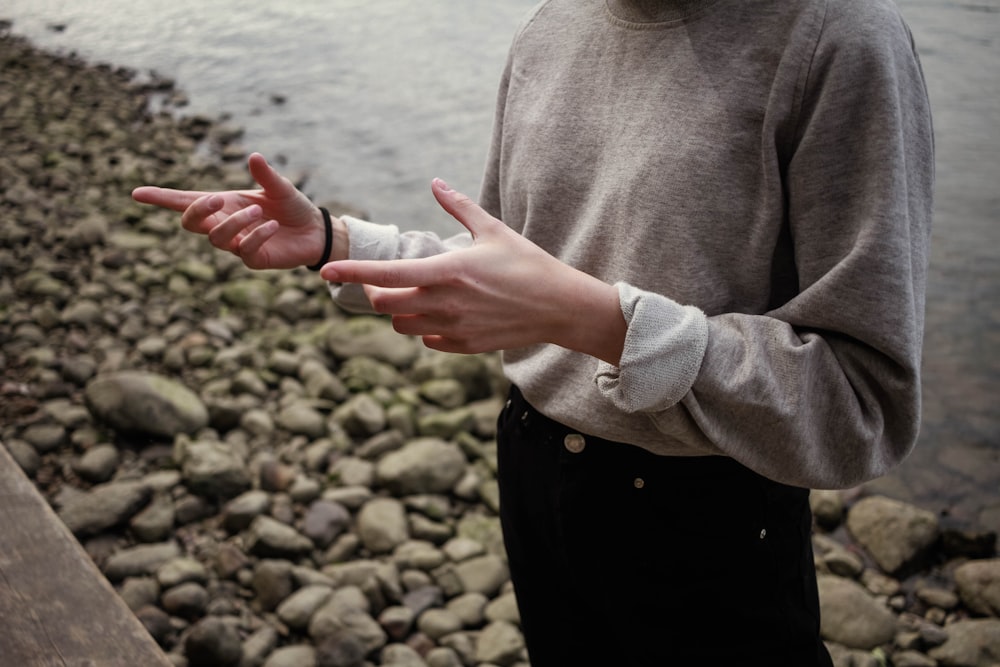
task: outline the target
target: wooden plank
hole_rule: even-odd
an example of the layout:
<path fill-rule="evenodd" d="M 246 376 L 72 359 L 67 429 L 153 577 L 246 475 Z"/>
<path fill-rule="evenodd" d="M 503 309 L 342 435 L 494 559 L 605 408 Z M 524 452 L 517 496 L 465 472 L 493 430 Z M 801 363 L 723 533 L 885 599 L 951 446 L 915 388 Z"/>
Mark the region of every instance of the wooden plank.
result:
<path fill-rule="evenodd" d="M 171 666 L 172 664 L 24 473 L 0 442 L 0 627 L 0 665 L 52 667 Z"/>

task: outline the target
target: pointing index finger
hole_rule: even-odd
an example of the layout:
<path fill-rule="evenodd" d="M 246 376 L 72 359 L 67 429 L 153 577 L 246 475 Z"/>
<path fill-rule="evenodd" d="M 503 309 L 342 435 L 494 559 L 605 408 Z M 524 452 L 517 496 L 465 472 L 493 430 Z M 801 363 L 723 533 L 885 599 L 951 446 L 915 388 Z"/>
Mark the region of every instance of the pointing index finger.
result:
<path fill-rule="evenodd" d="M 321 277 L 330 282 L 364 284 L 388 288 L 411 287 L 419 287 L 442 283 L 441 261 L 442 255 L 433 257 L 414 259 L 384 260 L 343 260 L 329 263 L 320 272 Z"/>
<path fill-rule="evenodd" d="M 139 203 L 150 204 L 173 210 L 181 213 L 192 203 L 199 198 L 208 194 L 207 192 L 184 190 L 178 190 L 153 186 L 139 186 L 132 191 L 132 198 Z"/>

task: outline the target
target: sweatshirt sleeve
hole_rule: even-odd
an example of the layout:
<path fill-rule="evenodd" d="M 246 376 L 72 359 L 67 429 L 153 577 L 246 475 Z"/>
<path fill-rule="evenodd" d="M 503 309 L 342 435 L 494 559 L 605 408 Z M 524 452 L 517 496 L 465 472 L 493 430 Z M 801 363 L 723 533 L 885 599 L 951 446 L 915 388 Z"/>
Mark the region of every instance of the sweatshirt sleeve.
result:
<path fill-rule="evenodd" d="M 375 223 L 348 216 L 341 216 L 348 229 L 350 259 L 383 260 L 426 257 L 469 246 L 472 242 L 471 236 L 467 231 L 445 239 L 431 232 L 401 232 L 396 225 Z M 329 283 L 330 293 L 336 304 L 351 312 L 366 313 L 372 312 L 371 306 L 363 290 L 363 286 L 355 284 Z"/>
<path fill-rule="evenodd" d="M 933 180 L 933 142 L 929 105 L 923 77 L 908 29 L 888 2 L 832 2 L 805 73 L 794 141 L 784 165 L 788 228 L 794 253 L 794 296 L 765 314 L 726 313 L 709 317 L 666 297 L 619 285 L 628 333 L 620 365 L 600 364 L 595 378 L 600 390 L 623 411 L 645 412 L 666 435 L 705 442 L 769 478 L 802 487 L 827 488 L 849 487 L 883 474 L 907 455 L 915 443 L 920 419 L 920 368 Z"/>

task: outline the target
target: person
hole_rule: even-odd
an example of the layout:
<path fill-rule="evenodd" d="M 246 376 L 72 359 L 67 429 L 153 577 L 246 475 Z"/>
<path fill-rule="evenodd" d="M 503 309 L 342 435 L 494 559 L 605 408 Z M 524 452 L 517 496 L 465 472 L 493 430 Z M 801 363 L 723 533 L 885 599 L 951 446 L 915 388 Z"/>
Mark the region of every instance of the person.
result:
<path fill-rule="evenodd" d="M 465 229 L 450 239 L 350 218 L 329 219 L 256 153 L 248 162 L 260 190 L 217 193 L 138 187 L 135 200 L 183 211 L 182 224 L 255 268 L 318 267 L 338 303 L 391 316 L 394 327 L 435 349 L 464 354 L 500 350 L 512 393 L 497 423 L 501 522 L 528 652 L 533 665 L 831 665 L 821 636 L 807 489 L 851 487 L 887 472 L 911 451 L 918 431 L 923 313 L 933 187 L 933 134 L 925 83 L 910 32 L 891 0 L 545 0 L 531 10 L 514 37 L 500 85 L 492 140 L 478 204 L 436 178 L 431 193 Z"/>

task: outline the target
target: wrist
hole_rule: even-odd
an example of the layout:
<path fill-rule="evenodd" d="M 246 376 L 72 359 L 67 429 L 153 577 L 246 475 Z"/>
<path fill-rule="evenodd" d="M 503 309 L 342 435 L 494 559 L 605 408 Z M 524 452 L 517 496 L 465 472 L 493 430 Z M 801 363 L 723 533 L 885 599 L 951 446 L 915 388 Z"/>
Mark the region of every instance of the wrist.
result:
<path fill-rule="evenodd" d="M 321 227 L 323 231 L 322 238 L 322 249 L 318 261 L 305 267 L 309 270 L 317 271 L 330 261 L 333 244 L 333 228 L 332 217 L 329 212 L 325 207 L 317 207 L 321 217 Z"/>
<path fill-rule="evenodd" d="M 620 363 L 627 332 L 627 323 L 622 312 L 618 288 L 589 275 L 578 271 L 582 277 L 561 310 L 569 317 L 562 329 L 562 340 L 555 343 L 573 350 L 584 353 L 616 366 Z"/>

